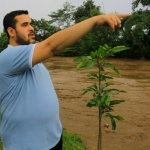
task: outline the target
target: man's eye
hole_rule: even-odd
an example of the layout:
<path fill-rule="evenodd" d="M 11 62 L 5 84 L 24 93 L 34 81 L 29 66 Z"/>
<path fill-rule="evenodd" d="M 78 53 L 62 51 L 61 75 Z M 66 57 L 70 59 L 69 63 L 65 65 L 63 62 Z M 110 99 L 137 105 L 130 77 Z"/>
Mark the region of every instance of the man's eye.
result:
<path fill-rule="evenodd" d="M 23 24 L 22 26 L 27 26 L 27 24 Z"/>

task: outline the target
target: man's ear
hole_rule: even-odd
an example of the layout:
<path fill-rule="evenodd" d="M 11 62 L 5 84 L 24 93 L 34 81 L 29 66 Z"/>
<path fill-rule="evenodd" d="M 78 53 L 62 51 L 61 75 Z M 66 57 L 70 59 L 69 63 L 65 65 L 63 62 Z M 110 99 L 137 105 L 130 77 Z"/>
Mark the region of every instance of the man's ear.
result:
<path fill-rule="evenodd" d="M 7 30 L 8 33 L 10 37 L 14 37 L 15 35 L 15 31 L 12 27 L 8 27 Z"/>

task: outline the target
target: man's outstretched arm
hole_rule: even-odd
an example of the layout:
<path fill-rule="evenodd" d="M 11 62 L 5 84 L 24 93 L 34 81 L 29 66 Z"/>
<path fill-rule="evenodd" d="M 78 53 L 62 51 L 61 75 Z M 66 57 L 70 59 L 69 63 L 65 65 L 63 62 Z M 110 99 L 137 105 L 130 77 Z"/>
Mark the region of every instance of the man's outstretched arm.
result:
<path fill-rule="evenodd" d="M 77 24 L 75 24 L 75 25 L 60 31 L 54 34 L 45 40 L 41 42 L 36 44 L 33 55 L 32 64 L 33 66 L 38 63 L 43 61 L 52 56 L 60 52 L 67 47 L 70 46 L 76 42 L 84 36 L 96 26 L 105 26 L 105 25 L 110 27 L 112 31 L 114 31 L 116 27 L 121 27 L 121 18 L 125 18 L 131 16 L 130 14 L 109 14 L 105 15 L 101 15 L 92 17 Z"/>

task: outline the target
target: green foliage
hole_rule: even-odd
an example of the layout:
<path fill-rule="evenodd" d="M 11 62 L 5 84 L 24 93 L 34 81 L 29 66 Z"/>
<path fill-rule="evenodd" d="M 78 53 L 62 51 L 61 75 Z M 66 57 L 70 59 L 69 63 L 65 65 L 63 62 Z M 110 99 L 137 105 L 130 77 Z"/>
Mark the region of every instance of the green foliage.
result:
<path fill-rule="evenodd" d="M 0 140 L 0 150 L 3 150 L 3 145 L 1 139 Z"/>
<path fill-rule="evenodd" d="M 150 9 L 149 11 L 150 1 L 148 0 L 134 0 L 132 4 L 133 9 L 133 13 L 131 17 L 122 20 L 122 28 L 116 29 L 114 33 L 108 28 L 100 26 L 101 27 L 96 27 L 90 32 L 77 42 L 71 46 L 67 48 L 58 55 L 63 56 L 78 56 L 89 55 L 93 51 L 106 43 L 111 47 L 115 47 L 118 45 L 124 45 L 131 48 L 127 51 L 122 51 L 114 54 L 114 57 L 125 58 L 138 58 L 145 57 L 146 59 L 150 59 L 150 21 Z M 36 41 L 42 41 L 58 31 L 67 27 L 74 25 L 74 24 L 89 18 L 93 16 L 104 14 L 101 9 L 101 6 L 96 6 L 93 0 L 85 0 L 82 5 L 76 8 L 71 3 L 66 1 L 61 9 L 59 9 L 55 12 L 51 12 L 48 16 L 50 17 L 50 20 L 41 19 L 39 20 L 32 19 L 36 34 Z M 6 48 L 8 44 L 8 40 L 6 35 L 3 31 L 0 35 L 0 51 Z M 144 5 L 143 10 L 141 9 L 137 10 L 139 4 Z"/>
<path fill-rule="evenodd" d="M 100 6 L 97 6 L 95 5 L 93 0 L 87 0 L 83 2 L 83 5 L 79 6 L 74 13 L 75 24 L 76 23 L 77 23 L 89 18 L 93 16 L 95 16 L 101 14 L 100 10 Z"/>
<path fill-rule="evenodd" d="M 112 125 L 112 130 L 115 130 L 116 128 L 116 123 L 114 119 L 120 120 L 124 120 L 124 118 L 120 116 L 116 116 L 109 114 L 111 113 L 106 113 L 105 117 L 107 118 L 108 116 L 110 118 Z M 122 102 L 123 102 L 123 101 L 122 100 Z"/>
<path fill-rule="evenodd" d="M 63 130 L 63 150 L 86 150 L 86 149 L 78 134 L 70 134 L 65 130 Z"/>
<path fill-rule="evenodd" d="M 61 56 L 65 56 L 63 57 L 72 56 L 77 56 L 79 54 L 77 49 L 76 49 L 75 45 L 72 46 L 67 48 L 62 51 L 62 52 L 56 55 Z"/>
<path fill-rule="evenodd" d="M 90 32 L 77 42 L 76 47 L 80 53 L 80 54 L 78 52 L 78 55 L 85 55 L 89 55 L 91 51 L 95 51 L 94 50 L 99 48 L 100 45 L 104 45 L 106 42 L 107 40 L 108 45 L 111 45 L 112 47 L 123 44 L 121 43 L 120 42 L 120 37 L 121 31 L 117 29 L 115 30 L 117 31 L 113 32 L 108 28 L 104 27 L 100 26 L 102 27 L 96 27 Z M 82 3 L 84 4 L 78 7 L 77 8 L 74 14 L 75 23 L 77 23 L 86 19 L 90 18 L 90 17 L 103 14 L 103 13 L 100 8 L 101 8 L 100 6 L 96 6 L 92 0 L 86 0 L 86 1 Z"/>
<path fill-rule="evenodd" d="M 105 67 L 109 67 L 111 69 L 120 77 L 121 77 L 121 75 L 114 65 L 106 61 L 107 58 L 119 52 L 129 49 L 129 47 L 121 46 L 117 46 L 112 48 L 106 44 L 104 46 L 100 46 L 97 51 L 92 51 L 89 56 L 81 56 L 73 60 L 80 63 L 77 65 L 76 70 L 78 70 L 82 68 L 91 69 L 92 67 L 96 67 L 97 69 L 97 74 L 95 73 L 91 73 L 87 75 L 89 79 L 89 80 L 93 80 L 94 83 L 90 86 L 85 89 L 84 90 L 83 94 L 85 94 L 89 92 L 93 92 L 93 98 L 89 100 L 88 101 L 87 106 L 90 107 L 98 107 L 99 111 L 99 140 L 100 142 L 102 138 L 100 135 L 102 135 L 101 130 L 101 122 L 102 116 L 110 118 L 112 126 L 112 130 L 115 130 L 116 128 L 116 119 L 119 120 L 123 120 L 123 117 L 117 115 L 117 116 L 110 114 L 115 110 L 113 109 L 114 105 L 119 104 L 126 101 L 122 100 L 120 100 L 112 99 L 112 96 L 115 95 L 119 94 L 120 92 L 124 92 L 126 91 L 116 89 L 114 88 L 110 88 L 115 84 L 111 81 L 113 78 L 113 77 L 107 74 L 109 74 L 109 73 L 105 71 Z M 101 146 L 98 148 L 102 149 Z M 102 143 L 99 144 L 102 145 Z"/>
<path fill-rule="evenodd" d="M 87 55 L 92 51 L 98 48 L 99 46 L 99 38 L 98 34 L 99 29 L 100 28 L 96 27 L 94 29 L 81 39 L 77 42 L 76 47 L 78 50 L 78 55 Z M 83 2 L 83 5 L 79 6 L 74 13 L 75 24 L 76 23 L 77 23 L 89 18 L 93 16 L 94 16 L 98 15 L 103 14 L 100 10 L 100 6 L 97 6 L 95 5 L 93 0 L 87 0 Z"/>
<path fill-rule="evenodd" d="M 135 8 L 136 8 L 140 5 L 138 4 L 142 4 L 142 6 L 150 6 L 150 1 L 148 0 L 133 0 L 132 5 L 132 9 L 135 10 Z"/>
<path fill-rule="evenodd" d="M 144 10 L 140 10 L 135 12 L 134 12 L 132 16 L 126 20 L 125 19 L 124 26 L 124 41 L 130 48 L 131 46 L 130 54 L 133 57 L 139 58 L 141 57 L 150 58 L 149 50 L 150 46 L 149 39 L 150 41 L 150 23 L 149 25 L 150 19 L 150 11 L 148 10 L 142 11 Z"/>
<path fill-rule="evenodd" d="M 70 4 L 72 3 L 66 2 L 63 4 L 63 8 L 62 9 L 58 9 L 57 12 L 52 12 L 48 15 L 51 19 L 51 20 L 55 26 L 57 26 L 58 28 L 62 27 L 60 28 L 65 28 L 71 26 L 74 22 L 73 15 L 75 10 L 74 8 L 76 7 Z"/>
<path fill-rule="evenodd" d="M 8 39 L 6 33 L 3 31 L 0 35 L 0 53 L 2 51 L 7 47 L 8 43 Z"/>
<path fill-rule="evenodd" d="M 32 22 L 36 35 L 36 40 L 39 41 L 39 42 L 44 40 L 56 32 L 60 30 L 60 29 L 52 25 L 52 21 L 48 21 L 44 19 L 39 20 L 33 19 L 32 18 Z"/>

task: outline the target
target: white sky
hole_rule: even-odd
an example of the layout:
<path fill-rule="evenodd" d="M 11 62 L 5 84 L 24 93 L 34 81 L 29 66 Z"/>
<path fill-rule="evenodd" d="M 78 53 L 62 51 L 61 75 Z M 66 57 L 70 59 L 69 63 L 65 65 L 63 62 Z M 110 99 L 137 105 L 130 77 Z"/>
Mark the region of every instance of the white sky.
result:
<path fill-rule="evenodd" d="M 56 12 L 59 9 L 63 8 L 63 5 L 67 0 L 0 0 L 0 32 L 2 31 L 3 27 L 3 17 L 8 13 L 11 11 L 16 10 L 28 10 L 29 12 L 30 17 L 37 20 L 42 18 L 47 19 L 49 19 L 48 14 L 49 14 L 54 11 Z M 95 0 L 95 5 L 100 6 L 101 6 L 101 10 L 106 13 L 111 13 L 115 12 L 120 13 L 132 13 L 132 1 L 134 0 Z M 83 5 L 83 2 L 87 0 L 68 0 L 68 2 L 77 7 Z"/>

